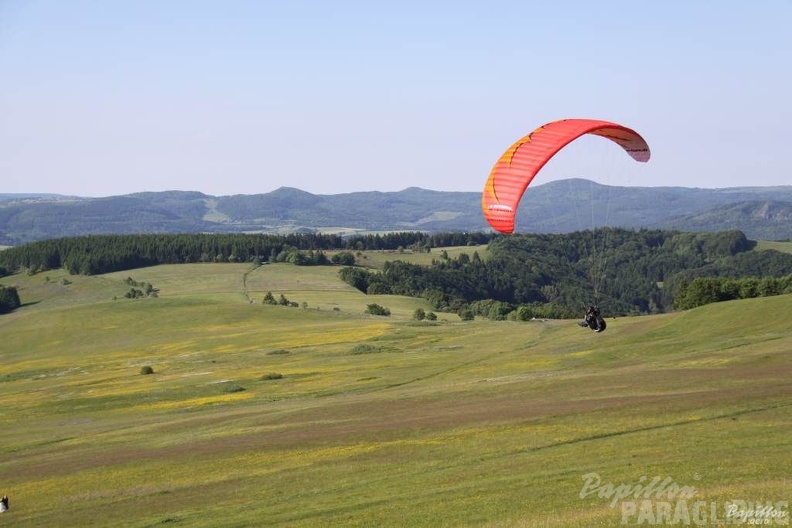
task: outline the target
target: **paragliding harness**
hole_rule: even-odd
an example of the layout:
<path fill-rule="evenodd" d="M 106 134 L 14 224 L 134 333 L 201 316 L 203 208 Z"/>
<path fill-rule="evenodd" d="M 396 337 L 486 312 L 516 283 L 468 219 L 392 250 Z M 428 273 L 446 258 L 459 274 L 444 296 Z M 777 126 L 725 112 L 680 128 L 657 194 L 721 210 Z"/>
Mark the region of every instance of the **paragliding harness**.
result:
<path fill-rule="evenodd" d="M 598 332 L 604 331 L 607 326 L 605 320 L 601 316 L 599 309 L 596 305 L 590 305 L 587 310 L 584 321 L 578 324 L 583 327 L 587 327 L 593 331 Z"/>

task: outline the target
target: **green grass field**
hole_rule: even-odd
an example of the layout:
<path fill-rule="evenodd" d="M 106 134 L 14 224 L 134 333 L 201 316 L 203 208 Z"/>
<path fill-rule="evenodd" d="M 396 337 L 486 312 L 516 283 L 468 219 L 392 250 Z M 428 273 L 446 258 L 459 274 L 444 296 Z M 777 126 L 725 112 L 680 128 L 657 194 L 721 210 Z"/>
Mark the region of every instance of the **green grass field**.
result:
<path fill-rule="evenodd" d="M 757 250 L 774 249 L 781 252 L 788 253 L 792 253 L 792 241 L 759 241 L 756 248 Z"/>
<path fill-rule="evenodd" d="M 608 320 L 608 331 L 597 335 L 569 321 L 517 322 L 463 321 L 444 313 L 435 324 L 411 320 L 415 308 L 431 309 L 422 299 L 363 295 L 337 279 L 337 268 L 282 265 L 197 264 L 155 267 L 93 277 L 69 276 L 60 271 L 4 277 L 0 284 L 16 286 L 25 306 L 0 318 L 0 494 L 9 494 L 12 509 L 0 516 L 2 526 L 313 526 L 622 526 L 622 505 L 604 492 L 583 494 L 584 474 L 597 473 L 603 484 L 636 485 L 656 477 L 696 489 L 694 499 L 707 505 L 703 527 L 725 517 L 726 501 L 775 504 L 790 499 L 792 461 L 792 328 L 789 296 L 720 303 L 681 313 Z M 127 277 L 155 285 L 158 298 L 125 299 Z M 306 308 L 261 305 L 265 292 L 284 295 Z M 674 524 L 660 506 L 669 498 L 651 496 L 654 525 Z M 364 315 L 365 306 L 373 301 L 391 309 L 390 318 Z M 155 374 L 141 375 L 142 366 L 151 366 Z"/>
<path fill-rule="evenodd" d="M 444 254 L 450 259 L 456 259 L 463 253 L 472 258 L 473 254 L 477 252 L 480 258 L 485 260 L 488 256 L 488 249 L 487 245 L 475 245 L 473 246 L 459 246 L 443 248 L 434 248 L 428 253 L 409 250 L 397 251 L 389 250 L 373 251 L 373 250 L 354 252 L 357 264 L 363 266 L 373 268 L 380 269 L 384 266 L 385 262 L 392 261 L 400 261 L 422 265 L 429 265 L 435 260 L 440 260 Z M 340 251 L 328 251 L 326 255 L 331 256 Z"/>

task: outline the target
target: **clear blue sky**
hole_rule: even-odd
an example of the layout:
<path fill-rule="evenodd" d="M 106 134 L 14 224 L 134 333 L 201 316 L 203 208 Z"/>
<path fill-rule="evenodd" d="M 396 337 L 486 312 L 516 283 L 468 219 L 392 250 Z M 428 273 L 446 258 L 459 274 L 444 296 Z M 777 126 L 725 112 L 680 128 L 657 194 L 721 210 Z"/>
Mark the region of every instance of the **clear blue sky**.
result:
<path fill-rule="evenodd" d="M 792 0 L 729 1 L 490 1 L 265 0 L 255 1 L 105 0 L 0 0 L 0 193 L 41 192 L 96 196 L 176 189 L 219 195 L 262 193 L 287 185 L 318 194 L 400 190 L 412 186 L 445 191 L 480 191 L 494 162 L 511 143 L 545 122 L 570 116 L 612 120 L 638 130 L 652 146 L 652 161 L 633 172 L 630 158 L 619 153 L 619 175 L 602 183 L 649 186 L 722 187 L 792 185 Z M 550 164 L 540 181 L 567 177 Z"/>

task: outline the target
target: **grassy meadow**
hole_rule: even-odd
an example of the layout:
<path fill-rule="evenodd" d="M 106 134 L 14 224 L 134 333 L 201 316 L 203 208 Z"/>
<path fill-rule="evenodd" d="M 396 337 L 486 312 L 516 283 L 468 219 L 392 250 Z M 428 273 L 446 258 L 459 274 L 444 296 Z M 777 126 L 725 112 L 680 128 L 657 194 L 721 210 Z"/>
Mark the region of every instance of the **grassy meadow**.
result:
<path fill-rule="evenodd" d="M 434 323 L 411 320 L 415 308 L 432 309 L 422 299 L 364 295 L 338 280 L 336 267 L 297 267 L 285 264 L 196 264 L 155 267 L 97 276 L 70 276 L 60 271 L 0 278 L 0 284 L 17 286 L 24 307 L 0 317 L 0 494 L 9 494 L 12 509 L 0 516 L 0 526 L 392 526 L 581 527 L 622 525 L 622 505 L 605 492 L 582 494 L 586 474 L 597 473 L 603 485 L 638 485 L 658 476 L 695 489 L 695 501 L 705 501 L 704 526 L 724 518 L 727 500 L 766 504 L 790 500 L 792 465 L 792 298 L 788 295 L 715 304 L 680 313 L 608 320 L 608 331 L 597 335 L 569 321 L 496 322 L 481 320 L 463 322 L 454 314 L 441 314 Z M 125 299 L 127 276 L 158 288 L 157 298 Z M 299 308 L 262 305 L 267 291 L 300 304 Z M 363 314 L 372 301 L 392 310 L 390 318 Z M 674 524 L 655 510 L 654 524 Z M 653 504 L 669 500 L 652 496 Z"/>
<path fill-rule="evenodd" d="M 422 265 L 430 265 L 432 261 L 440 259 L 444 253 L 450 259 L 455 259 L 464 253 L 471 257 L 475 251 L 484 261 L 488 256 L 488 245 L 474 245 L 472 246 L 459 246 L 443 248 L 433 248 L 429 253 L 421 252 L 415 252 L 411 250 L 397 251 L 388 250 L 376 251 L 364 251 L 355 256 L 360 265 L 368 267 L 381 269 L 385 262 L 397 260 Z M 332 256 L 332 251 L 327 253 Z"/>
<path fill-rule="evenodd" d="M 759 241 L 756 248 L 757 250 L 774 249 L 781 252 L 788 253 L 792 253 L 792 241 Z"/>

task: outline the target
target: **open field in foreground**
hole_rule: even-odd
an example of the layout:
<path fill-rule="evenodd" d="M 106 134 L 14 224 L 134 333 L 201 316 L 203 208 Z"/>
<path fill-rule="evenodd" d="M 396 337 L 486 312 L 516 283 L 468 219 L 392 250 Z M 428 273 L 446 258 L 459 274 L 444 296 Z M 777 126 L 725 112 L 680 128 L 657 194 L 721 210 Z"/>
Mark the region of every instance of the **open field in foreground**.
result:
<path fill-rule="evenodd" d="M 790 296 L 721 303 L 681 313 L 609 320 L 608 331 L 597 335 L 569 321 L 464 322 L 446 313 L 434 325 L 410 320 L 415 307 L 430 309 L 422 300 L 384 296 L 371 299 L 338 281 L 335 268 L 300 268 L 284 265 L 205 264 L 157 267 L 92 277 L 68 276 L 59 271 L 0 279 L 18 288 L 24 307 L 0 318 L 0 492 L 10 495 L 11 511 L 0 515 L 0 526 L 26 526 L 551 526 L 686 525 L 709 526 L 726 519 L 728 501 L 745 501 L 741 508 L 771 503 L 787 513 L 792 485 L 792 332 Z M 620 500 L 606 485 L 647 486 L 655 476 L 687 490 L 689 497 L 671 496 L 672 485 Z M 159 288 L 159 298 L 124 299 L 129 276 Z M 265 292 L 285 295 L 306 309 L 261 305 Z M 391 318 L 362 315 L 367 302 L 391 308 Z M 151 366 L 155 374 L 141 375 L 143 366 Z"/>

